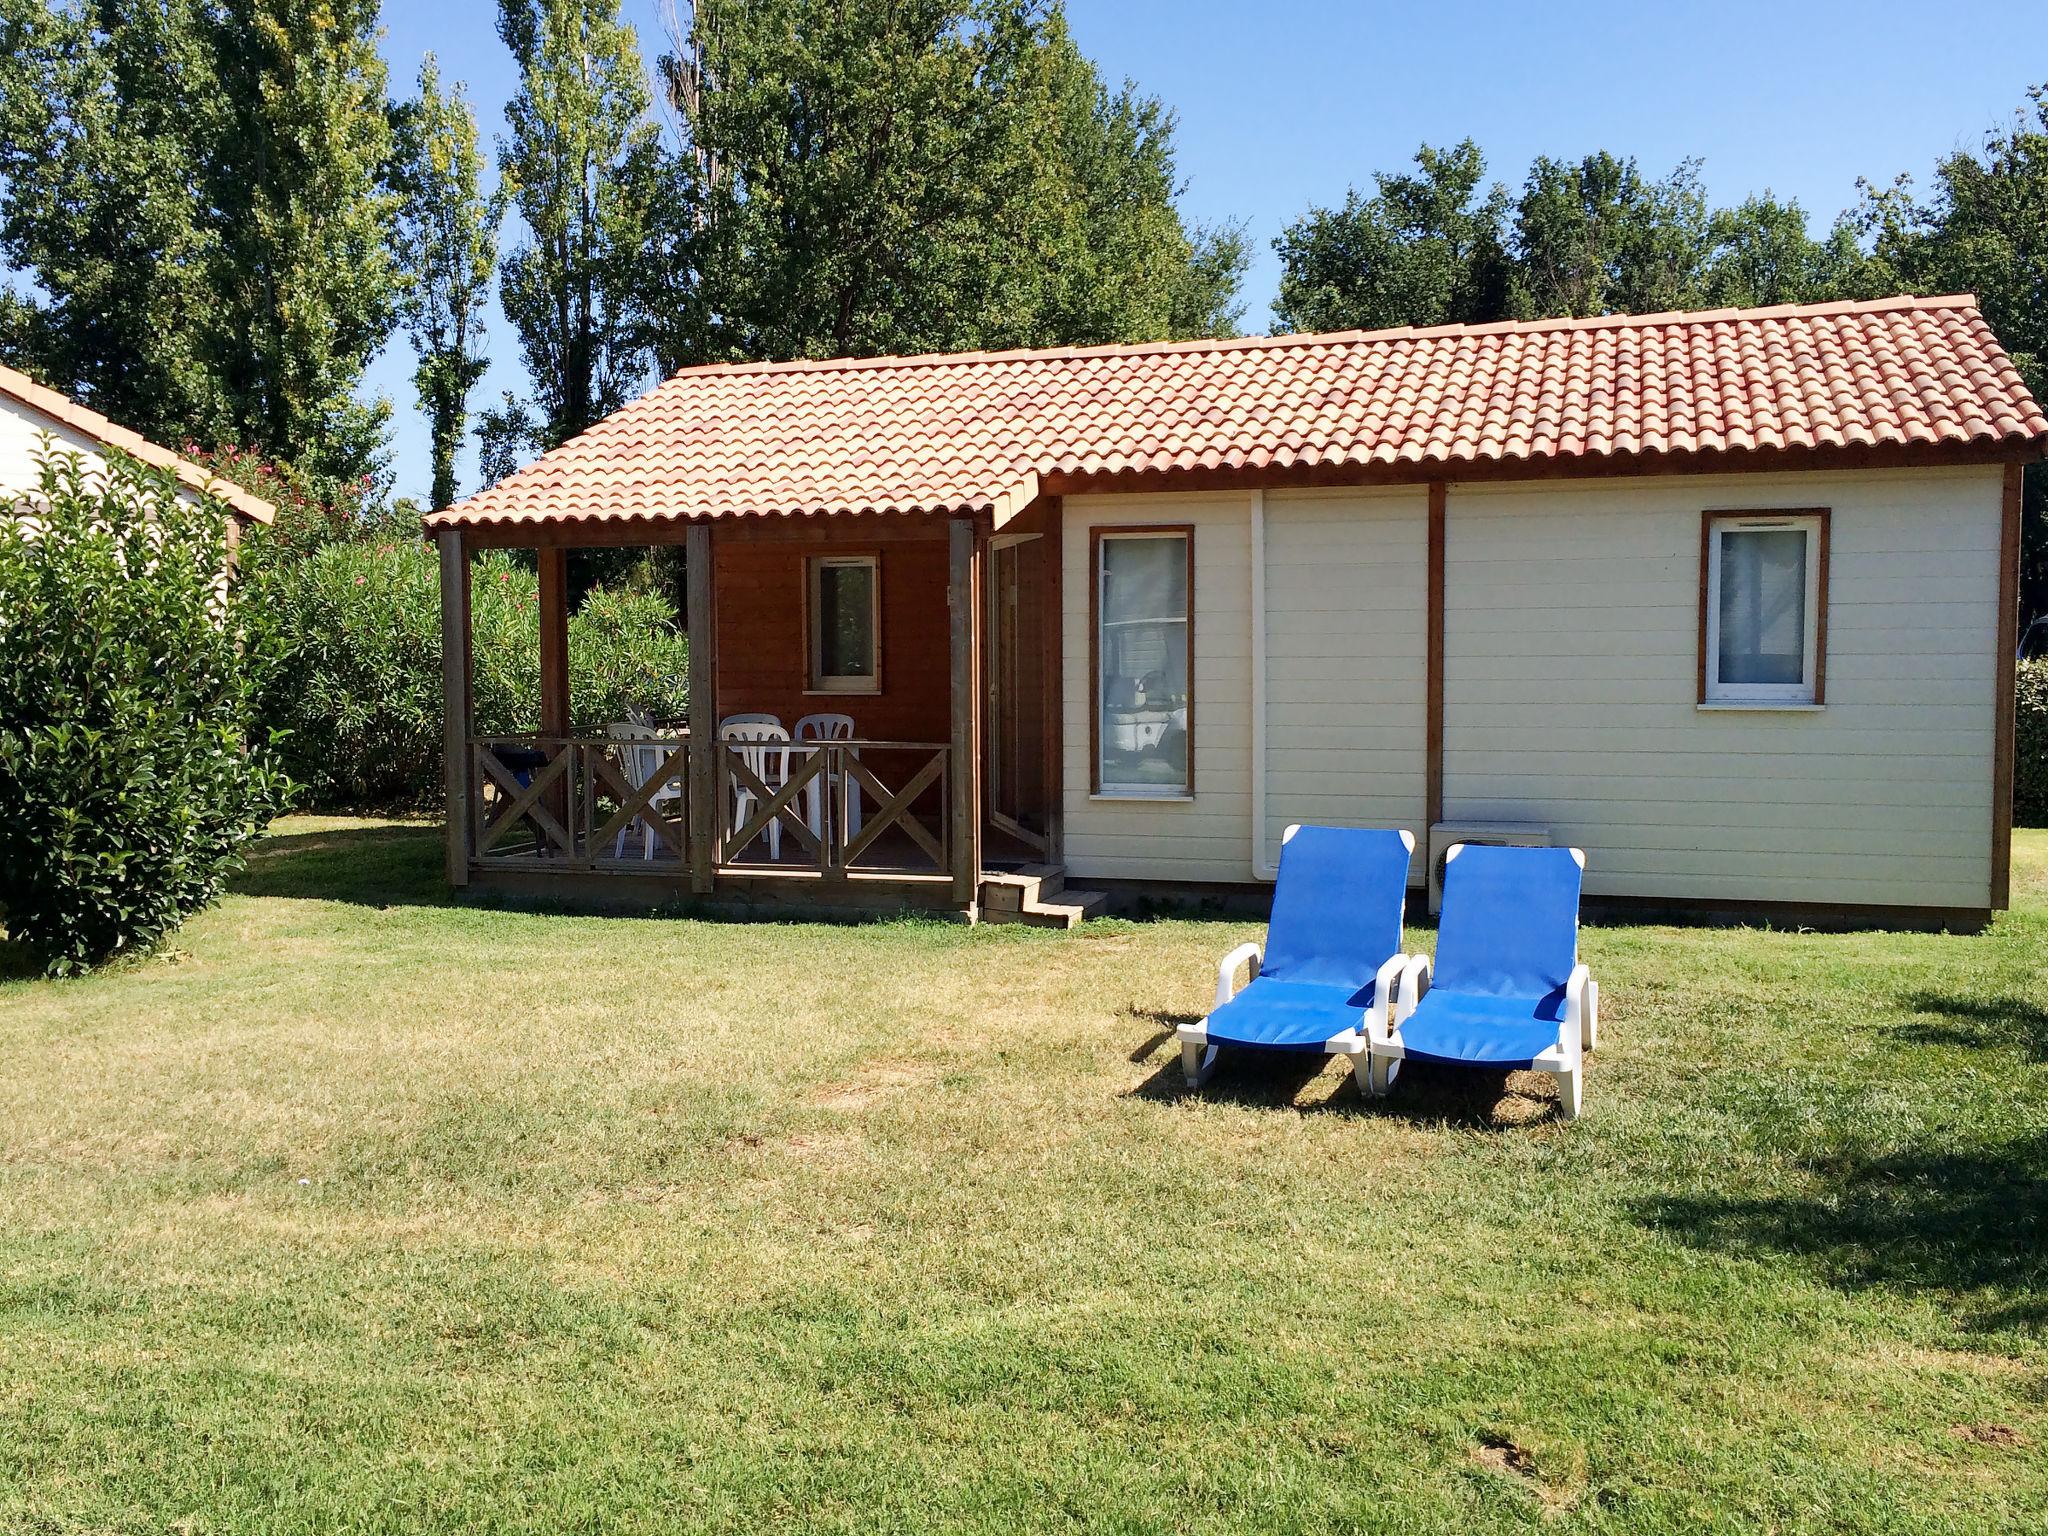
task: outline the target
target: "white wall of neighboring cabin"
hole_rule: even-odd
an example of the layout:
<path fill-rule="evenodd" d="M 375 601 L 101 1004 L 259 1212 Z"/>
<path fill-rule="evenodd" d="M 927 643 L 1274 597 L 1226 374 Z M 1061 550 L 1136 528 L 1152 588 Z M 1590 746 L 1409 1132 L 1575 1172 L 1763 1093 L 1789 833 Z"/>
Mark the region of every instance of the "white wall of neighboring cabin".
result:
<path fill-rule="evenodd" d="M 1448 818 L 1539 822 L 1588 852 L 1589 894 L 1715 900 L 1981 908 L 1988 904 L 2001 470 L 1984 468 L 1605 479 L 1451 485 L 1446 518 L 1444 815 Z M 1065 858 L 1075 878 L 1241 883 L 1254 878 L 1251 797 L 1251 497 L 1236 493 L 1068 497 L 1063 520 Z M 1422 488 L 1268 491 L 1264 497 L 1266 858 L 1288 820 L 1425 829 L 1426 498 Z M 1191 522 L 1195 530 L 1195 795 L 1185 803 L 1103 800 L 1089 794 L 1089 528 Z M 1826 707 L 1817 711 L 1701 710 L 1696 701 L 1701 512 L 1791 506 L 1832 508 Z"/>
<path fill-rule="evenodd" d="M 96 440 L 16 399 L 0 393 L 0 512 L 11 506 L 21 497 L 36 490 L 40 481 L 39 456 L 46 450 L 78 453 L 89 467 L 104 465 L 105 450 Z M 199 498 L 189 487 L 178 486 L 179 497 L 190 504 Z"/>

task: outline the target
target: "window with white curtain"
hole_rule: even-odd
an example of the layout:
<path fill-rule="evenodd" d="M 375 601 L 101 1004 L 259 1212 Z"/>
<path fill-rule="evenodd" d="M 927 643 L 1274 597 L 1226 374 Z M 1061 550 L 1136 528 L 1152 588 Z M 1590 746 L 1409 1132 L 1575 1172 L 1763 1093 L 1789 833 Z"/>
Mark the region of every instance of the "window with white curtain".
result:
<path fill-rule="evenodd" d="M 1703 629 L 1703 704 L 1809 706 L 1820 703 L 1826 527 L 1825 513 L 1773 514 L 1710 514 L 1707 525 Z"/>
<path fill-rule="evenodd" d="M 1191 529 L 1096 531 L 1097 789 L 1101 794 L 1176 798 L 1191 793 Z"/>

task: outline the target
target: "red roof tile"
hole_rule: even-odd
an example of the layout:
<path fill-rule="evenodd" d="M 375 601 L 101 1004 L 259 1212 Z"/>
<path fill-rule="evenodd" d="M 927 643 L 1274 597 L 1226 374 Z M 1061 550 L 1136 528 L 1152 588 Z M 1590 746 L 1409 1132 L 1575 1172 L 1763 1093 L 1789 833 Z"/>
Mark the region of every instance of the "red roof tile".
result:
<path fill-rule="evenodd" d="M 1242 468 L 1532 466 L 1611 457 L 1880 446 L 2048 446 L 2048 423 L 1969 296 L 1076 349 L 708 366 L 686 369 L 533 464 L 427 520 L 430 526 L 881 511 L 1018 512 L 1048 475 Z"/>

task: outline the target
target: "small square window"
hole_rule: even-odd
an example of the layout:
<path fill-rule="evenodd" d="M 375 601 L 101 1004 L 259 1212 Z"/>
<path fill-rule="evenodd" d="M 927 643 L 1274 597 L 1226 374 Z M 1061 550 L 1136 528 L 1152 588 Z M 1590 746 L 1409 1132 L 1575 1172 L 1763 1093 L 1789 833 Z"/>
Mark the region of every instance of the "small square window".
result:
<path fill-rule="evenodd" d="M 1827 513 L 1708 513 L 1705 525 L 1701 676 L 1701 703 L 1758 706 L 1810 706 L 1822 703 L 1825 631 Z"/>
<path fill-rule="evenodd" d="M 809 643 L 808 686 L 814 692 L 870 693 L 879 691 L 879 573 L 876 555 L 814 557 L 809 563 L 808 628 Z"/>

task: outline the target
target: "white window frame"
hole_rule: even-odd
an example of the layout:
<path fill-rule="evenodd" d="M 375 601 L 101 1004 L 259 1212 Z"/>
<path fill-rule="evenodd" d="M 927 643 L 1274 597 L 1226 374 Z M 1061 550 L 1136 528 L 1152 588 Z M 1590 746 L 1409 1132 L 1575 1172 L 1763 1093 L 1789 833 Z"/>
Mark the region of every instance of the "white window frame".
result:
<path fill-rule="evenodd" d="M 1090 639 L 1096 656 L 1091 704 L 1095 715 L 1091 730 L 1093 799 L 1188 802 L 1193 799 L 1195 767 L 1194 748 L 1195 691 L 1193 637 L 1195 594 L 1193 571 L 1195 529 L 1191 524 L 1103 526 L 1094 530 L 1091 617 L 1095 632 Z M 1103 642 L 1102 630 L 1108 562 L 1102 551 L 1109 542 L 1144 539 L 1181 541 L 1187 570 L 1186 609 L 1181 621 L 1187 653 L 1187 762 L 1179 785 L 1121 784 L 1107 778 L 1103 772 L 1102 718 L 1108 648 Z"/>
<path fill-rule="evenodd" d="M 1822 703 L 1822 694 L 1827 514 L 1819 510 L 1796 512 L 1711 512 L 1706 515 L 1706 570 L 1703 588 L 1702 669 L 1702 705 L 1706 707 L 1775 708 L 1817 708 Z M 1719 677 L 1722 552 L 1726 535 L 1733 533 L 1797 530 L 1805 534 L 1805 577 L 1804 626 L 1801 680 L 1795 684 L 1724 683 Z"/>
<path fill-rule="evenodd" d="M 806 561 L 807 694 L 877 694 L 881 692 L 882 612 L 880 585 L 879 556 L 873 553 L 814 555 Z M 869 593 L 872 607 L 870 630 L 872 649 L 870 672 L 865 676 L 846 674 L 826 675 L 823 665 L 824 641 L 821 621 L 823 573 L 828 569 L 865 567 L 870 573 Z"/>

